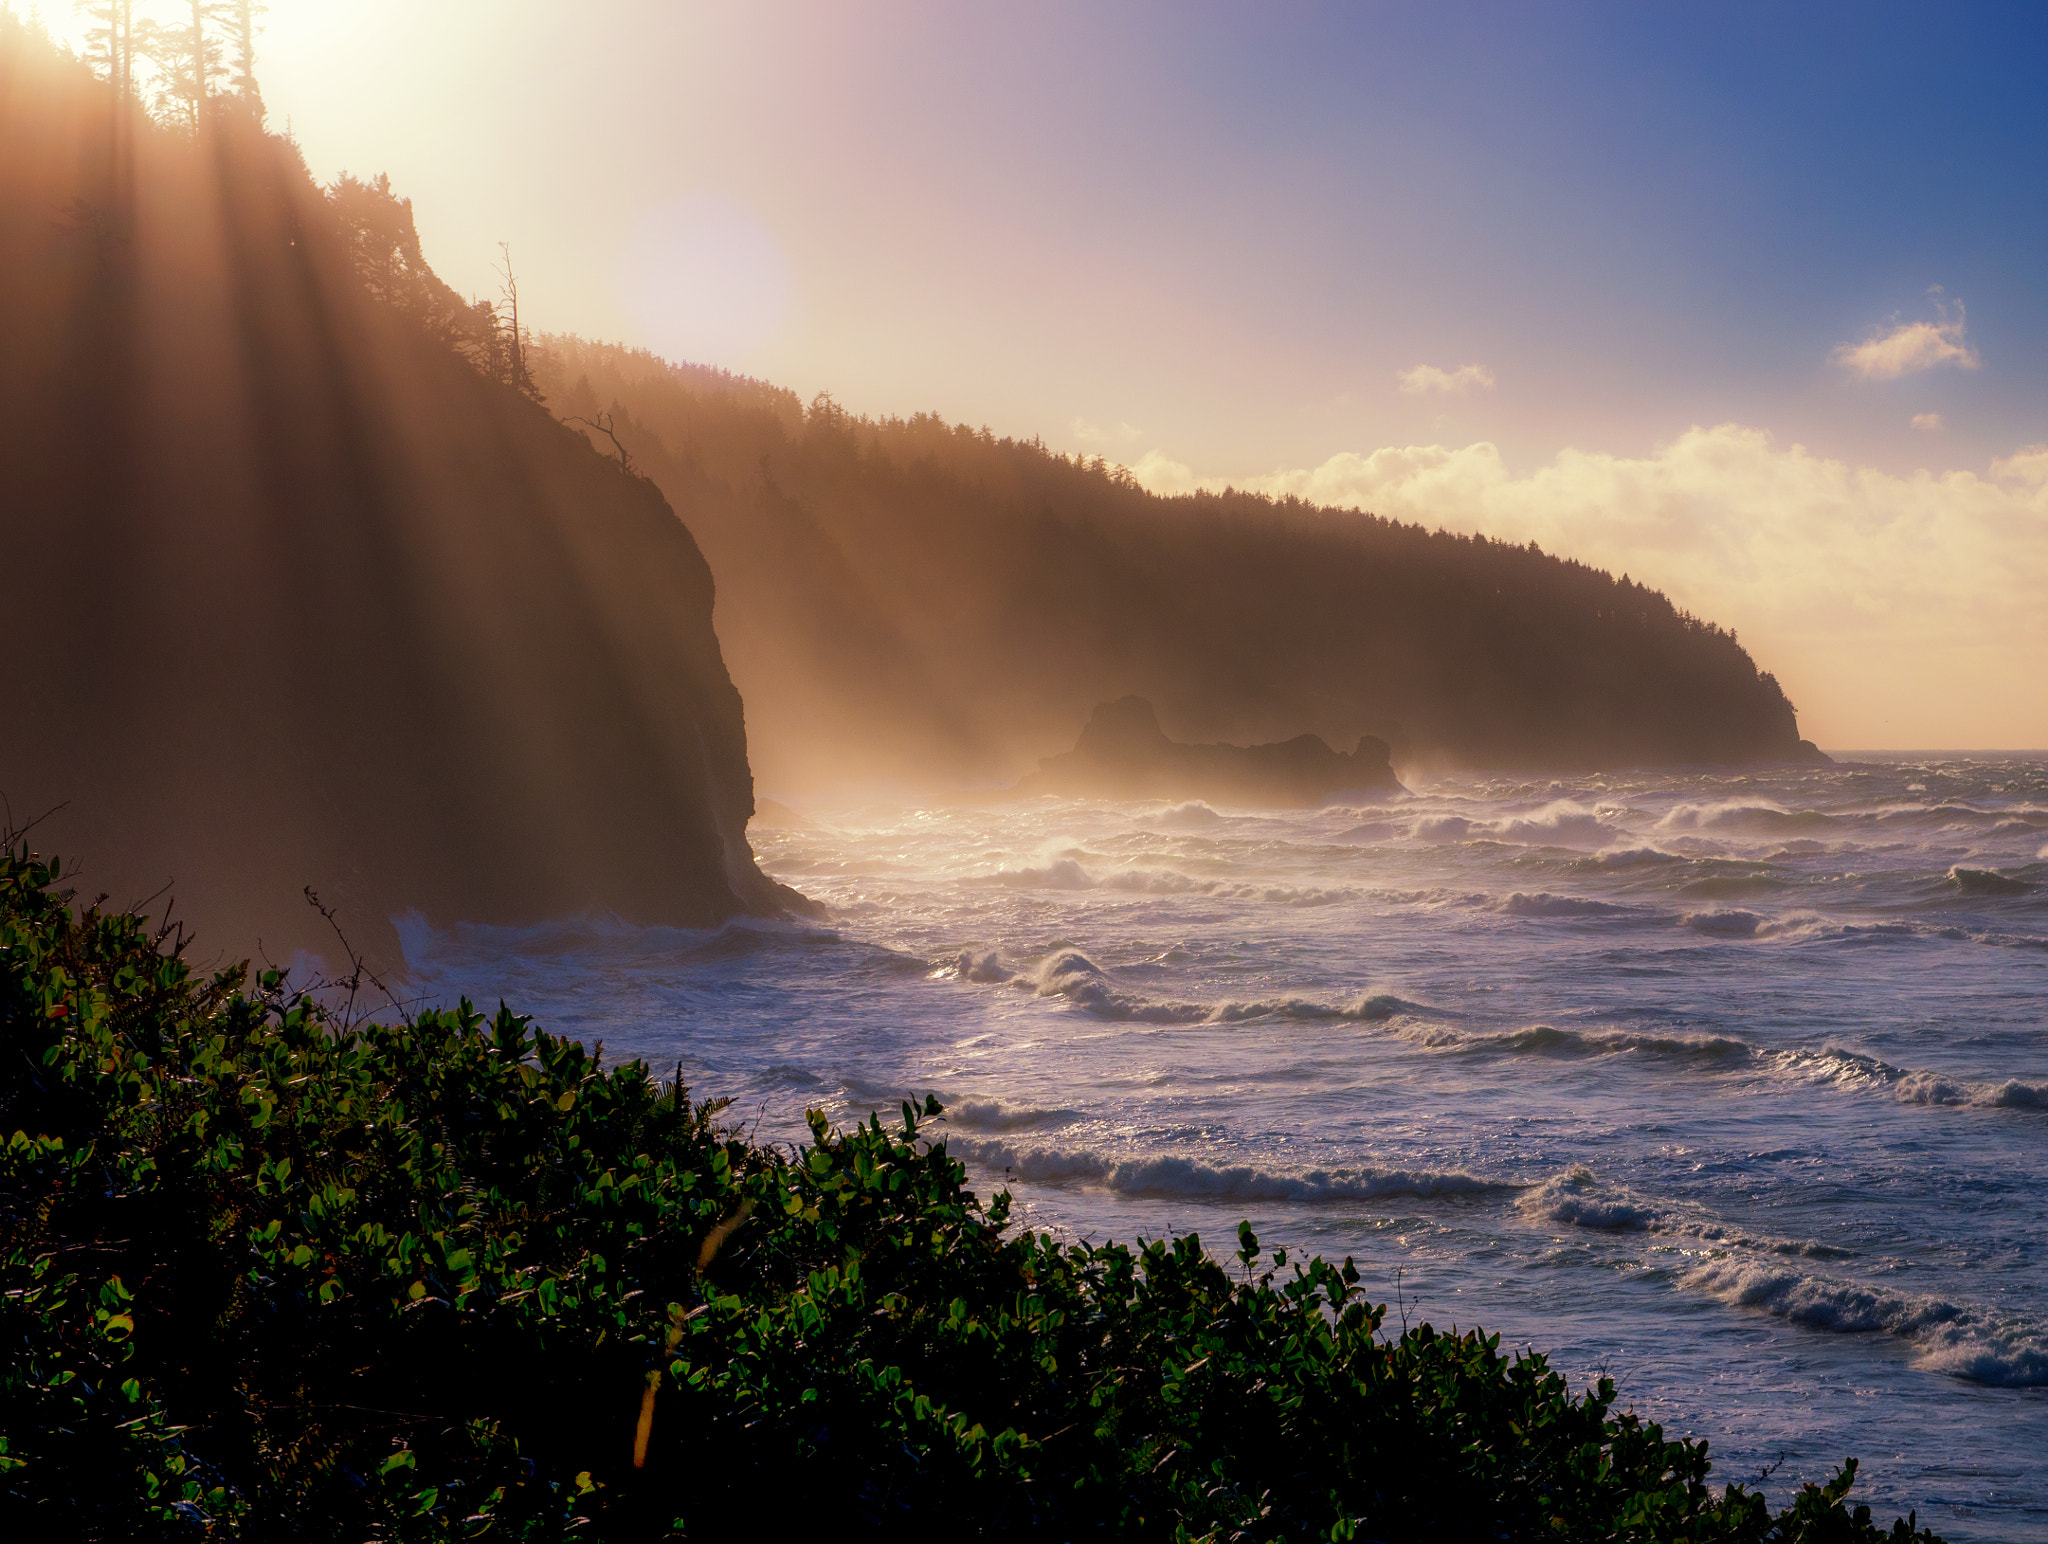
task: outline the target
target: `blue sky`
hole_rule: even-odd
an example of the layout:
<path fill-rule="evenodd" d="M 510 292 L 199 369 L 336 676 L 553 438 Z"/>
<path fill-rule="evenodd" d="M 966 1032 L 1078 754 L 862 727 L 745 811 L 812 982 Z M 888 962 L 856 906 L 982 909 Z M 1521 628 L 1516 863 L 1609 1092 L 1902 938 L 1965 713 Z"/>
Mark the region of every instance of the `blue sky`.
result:
<path fill-rule="evenodd" d="M 417 201 L 429 258 L 460 289 L 489 291 L 501 239 L 520 262 L 523 310 L 541 326 L 649 344 L 887 414 L 925 409 L 1124 462 L 1161 490 L 1233 481 L 1518 537 L 1634 573 L 1731 626 L 1784 678 L 1823 744 L 2048 744 L 2048 600 L 2048 364 L 2048 5 L 867 5 L 601 0 L 573 9 L 526 0 L 275 0 L 258 65 L 274 120 L 289 121 L 317 175 L 385 172 Z"/>

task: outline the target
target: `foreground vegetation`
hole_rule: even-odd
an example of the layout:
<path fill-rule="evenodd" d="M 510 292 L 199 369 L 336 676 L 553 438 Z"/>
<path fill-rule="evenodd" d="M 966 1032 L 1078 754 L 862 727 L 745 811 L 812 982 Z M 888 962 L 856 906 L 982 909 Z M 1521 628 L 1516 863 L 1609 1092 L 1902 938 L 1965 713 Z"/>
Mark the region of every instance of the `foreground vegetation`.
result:
<path fill-rule="evenodd" d="M 1495 1338 L 1418 1328 L 1389 1340 L 1352 1267 L 1264 1254 L 1247 1227 L 1228 1265 L 1188 1237 L 1138 1248 L 1077 1246 L 1006 1228 L 1007 1195 L 982 1205 L 927 1127 L 937 1103 L 838 1133 L 814 1115 L 810 1146 L 785 1153 L 739 1140 L 706 1105 L 500 1011 L 488 1020 L 469 1006 L 366 1024 L 289 991 L 277 972 L 195 974 L 177 936 L 129 914 L 73 910 L 57 867 L 18 847 L 0 857 L 0 1526 L 8 1538 L 654 1539 L 800 1526 L 864 1533 L 934 1524 L 957 1536 L 1279 1539 L 1927 1540 L 1906 1521 L 1883 1533 L 1843 1504 L 1855 1465 L 1775 1515 L 1758 1494 L 1708 1487 L 1708 1452 L 1614 1408 L 1610 1384 L 1574 1398 L 1539 1356 L 1503 1357 Z"/>

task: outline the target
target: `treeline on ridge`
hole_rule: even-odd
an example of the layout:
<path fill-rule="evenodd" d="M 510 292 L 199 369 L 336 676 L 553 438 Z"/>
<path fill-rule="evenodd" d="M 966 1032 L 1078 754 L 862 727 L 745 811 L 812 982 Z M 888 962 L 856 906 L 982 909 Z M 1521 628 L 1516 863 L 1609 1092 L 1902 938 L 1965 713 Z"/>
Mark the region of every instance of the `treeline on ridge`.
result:
<path fill-rule="evenodd" d="M 1392 742 L 1398 762 L 1540 768 L 1803 759 L 1793 706 L 1727 630 L 1681 611 L 1657 591 L 1538 549 L 1241 491 L 1159 498 L 1121 469 L 926 415 L 875 420 L 744 377 L 567 336 L 541 336 L 531 354 L 535 379 L 558 414 L 606 423 L 635 466 L 658 483 L 701 542 L 720 588 L 716 624 L 747 707 L 756 771 L 772 785 L 842 776 L 1005 781 L 1069 745 L 1094 702 L 1135 694 L 1155 702 L 1167 731 L 1180 740 L 1270 741 L 1312 730 L 1343 750 L 1367 732 Z"/>

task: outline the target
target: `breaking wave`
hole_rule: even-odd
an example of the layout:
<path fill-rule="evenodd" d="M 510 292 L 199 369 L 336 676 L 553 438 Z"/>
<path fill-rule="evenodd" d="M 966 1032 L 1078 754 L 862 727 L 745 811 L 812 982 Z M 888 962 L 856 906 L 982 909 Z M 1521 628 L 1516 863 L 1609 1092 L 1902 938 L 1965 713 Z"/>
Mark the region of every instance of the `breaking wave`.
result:
<path fill-rule="evenodd" d="M 1515 892 L 1495 903 L 1495 909 L 1512 916 L 1539 918 L 1587 918 L 1613 916 L 1642 916 L 1638 908 L 1545 892 L 1534 894 Z"/>
<path fill-rule="evenodd" d="M 1729 832 L 1766 836 L 1829 830 L 1838 827 L 1837 818 L 1821 811 L 1788 809 L 1777 803 L 1752 801 L 1721 801 L 1709 803 L 1678 803 L 1657 822 L 1657 830 L 1676 832 Z"/>
<path fill-rule="evenodd" d="M 1984 897 L 2032 894 L 2038 887 L 2024 880 L 1992 870 L 1955 865 L 1950 868 L 1945 882 L 1961 895 Z"/>
<path fill-rule="evenodd" d="M 999 951 L 969 948 L 960 951 L 935 973 L 962 981 L 1016 986 L 1041 997 L 1062 999 L 1098 1017 L 1114 1021 L 1157 1024 L 1225 1024 L 1264 1020 L 1347 1020 L 1377 1022 L 1412 1013 L 1429 1013 L 1427 1007 L 1387 993 L 1366 994 L 1345 1004 L 1301 996 L 1258 997 L 1204 1002 L 1154 997 L 1125 986 L 1081 950 L 1066 947 L 1049 953 L 1027 969 L 1015 970 Z"/>
<path fill-rule="evenodd" d="M 1556 801 L 1531 814 L 1478 820 L 1456 815 L 1425 816 L 1414 821 L 1409 830 L 1414 839 L 1427 842 L 1448 843 L 1484 840 L 1530 846 L 1605 847 L 1625 838 L 1626 833 L 1603 819 L 1601 813 L 1568 799 Z"/>
<path fill-rule="evenodd" d="M 1599 1231 L 1649 1233 L 1756 1252 L 1819 1258 L 1842 1258 L 1848 1251 L 1814 1241 L 1747 1234 L 1689 1208 L 1651 1200 L 1623 1186 L 1600 1182 L 1588 1167 L 1578 1164 L 1524 1191 L 1515 1204 L 1528 1217 Z"/>
<path fill-rule="evenodd" d="M 2048 1386 L 2048 1342 L 2039 1327 L 2001 1316 L 1988 1309 L 1928 1295 L 1892 1293 L 1859 1284 L 1759 1262 L 1717 1260 L 1701 1265 L 1679 1279 L 1685 1285 L 1732 1304 L 1757 1309 L 1805 1327 L 1841 1333 L 1884 1333 L 1912 1342 L 1920 1365 L 1978 1383 L 2010 1387 Z"/>
<path fill-rule="evenodd" d="M 1625 1030 L 1576 1030 L 1540 1024 L 1508 1032 L 1472 1033 L 1441 1022 L 1419 1023 L 1402 1031 L 1402 1037 L 1426 1049 L 1470 1055 L 1532 1055 L 1564 1059 L 1629 1055 L 1665 1059 L 1718 1071 L 1755 1069 L 1786 1080 L 1887 1093 L 1901 1104 L 2023 1110 L 2048 1109 L 2048 1081 L 1981 1080 L 1898 1067 L 1876 1057 L 1839 1046 L 1771 1050 L 1736 1037 L 1720 1035 L 1677 1035 Z M 1398 1011 L 1413 1012 L 1416 1005 L 1402 1003 Z"/>
<path fill-rule="evenodd" d="M 945 1118 L 956 1127 L 963 1126 L 986 1131 L 1009 1131 L 1035 1129 L 1065 1125 L 1084 1118 L 1081 1112 L 1065 1108 L 1045 1108 L 1005 1105 L 999 1101 L 966 1099 L 948 1103 L 944 1107 Z"/>
<path fill-rule="evenodd" d="M 1410 1037 L 1426 1047 L 1480 1054 L 1535 1054 L 1561 1056 L 1606 1056 L 1626 1053 L 1706 1061 L 1756 1057 L 1756 1049 L 1742 1040 L 1719 1036 L 1674 1036 L 1625 1031 L 1579 1031 L 1538 1024 L 1518 1031 L 1490 1034 L 1472 1034 L 1434 1026 L 1413 1031 Z"/>
<path fill-rule="evenodd" d="M 996 1139 L 952 1137 L 945 1144 L 952 1155 L 1030 1182 L 1086 1182 L 1123 1193 L 1234 1201 L 1315 1202 L 1399 1197 L 1430 1198 L 1498 1193 L 1514 1188 L 1460 1171 L 1361 1168 L 1284 1171 L 1249 1165 L 1215 1165 L 1180 1156 L 1117 1157 L 1092 1150 L 1019 1145 Z"/>

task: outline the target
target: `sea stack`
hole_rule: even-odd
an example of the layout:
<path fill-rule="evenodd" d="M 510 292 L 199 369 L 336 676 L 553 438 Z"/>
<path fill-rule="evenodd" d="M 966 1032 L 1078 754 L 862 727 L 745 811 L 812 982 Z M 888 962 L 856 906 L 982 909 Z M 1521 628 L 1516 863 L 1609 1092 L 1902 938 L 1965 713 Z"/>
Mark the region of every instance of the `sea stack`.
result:
<path fill-rule="evenodd" d="M 1384 794 L 1404 791 L 1393 772 L 1387 742 L 1368 734 L 1349 755 L 1336 751 L 1317 735 L 1306 733 L 1282 742 L 1245 746 L 1224 743 L 1184 744 L 1171 740 L 1162 729 L 1152 703 L 1135 695 L 1096 705 L 1073 750 L 1041 760 L 1040 770 L 1016 785 L 1016 795 L 1054 794 L 1085 797 L 1195 799 L 1254 806 L 1309 806 L 1344 793 Z"/>

